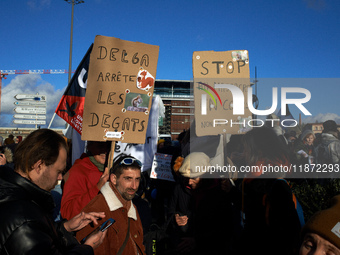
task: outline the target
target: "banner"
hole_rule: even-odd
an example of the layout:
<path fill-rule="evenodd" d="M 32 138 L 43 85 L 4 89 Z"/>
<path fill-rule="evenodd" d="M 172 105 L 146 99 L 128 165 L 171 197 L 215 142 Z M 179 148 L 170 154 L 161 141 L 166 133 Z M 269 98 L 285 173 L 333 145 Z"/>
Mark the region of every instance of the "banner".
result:
<path fill-rule="evenodd" d="M 107 140 L 120 141 L 126 143 L 144 143 L 152 99 L 157 66 L 159 47 L 142 43 L 121 40 L 113 37 L 100 36 L 96 36 L 90 59 L 90 64 L 87 90 L 84 108 L 82 140 L 103 141 Z"/>
<path fill-rule="evenodd" d="M 82 133 L 82 129 L 83 115 L 85 96 L 87 83 L 87 76 L 89 68 L 90 55 L 93 45 L 93 43 L 89 48 L 87 52 L 76 70 L 76 71 L 66 89 L 55 111 L 55 113 L 67 122 L 71 126 L 80 134 Z"/>

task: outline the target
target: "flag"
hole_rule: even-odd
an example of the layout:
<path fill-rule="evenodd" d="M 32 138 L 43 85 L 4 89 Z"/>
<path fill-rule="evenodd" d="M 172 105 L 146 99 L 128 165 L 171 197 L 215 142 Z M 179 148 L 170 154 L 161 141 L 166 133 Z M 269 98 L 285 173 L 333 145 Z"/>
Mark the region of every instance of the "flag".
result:
<path fill-rule="evenodd" d="M 81 62 L 77 68 L 75 73 L 72 77 L 55 111 L 55 113 L 63 119 L 80 134 L 82 133 L 83 112 L 84 106 L 86 89 L 87 85 L 87 79 L 89 67 L 90 58 L 90 54 L 92 50 L 93 44 L 89 48 L 87 52 Z"/>

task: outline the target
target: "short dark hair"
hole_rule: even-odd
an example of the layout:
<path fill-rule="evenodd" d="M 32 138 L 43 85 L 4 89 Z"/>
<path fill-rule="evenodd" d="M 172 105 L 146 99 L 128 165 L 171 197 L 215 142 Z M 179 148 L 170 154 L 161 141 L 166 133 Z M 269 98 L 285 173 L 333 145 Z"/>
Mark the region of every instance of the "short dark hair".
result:
<path fill-rule="evenodd" d="M 132 156 L 125 154 L 120 154 L 114 159 L 113 164 L 110 170 L 110 174 L 115 174 L 117 178 L 118 179 L 123 172 L 125 170 L 131 168 L 129 169 L 141 170 L 141 166 L 135 161 L 131 164 L 130 165 L 126 165 L 123 163 L 121 164 L 122 161 L 126 158 L 132 158 L 136 160 L 138 160 Z"/>
<path fill-rule="evenodd" d="M 34 164 L 40 160 L 47 166 L 54 164 L 59 156 L 59 152 L 60 148 L 65 148 L 68 152 L 68 148 L 65 139 L 60 135 L 54 131 L 49 129 L 38 129 L 29 134 L 20 144 L 16 147 L 14 157 L 15 171 L 20 171 L 27 174 L 32 170 Z"/>

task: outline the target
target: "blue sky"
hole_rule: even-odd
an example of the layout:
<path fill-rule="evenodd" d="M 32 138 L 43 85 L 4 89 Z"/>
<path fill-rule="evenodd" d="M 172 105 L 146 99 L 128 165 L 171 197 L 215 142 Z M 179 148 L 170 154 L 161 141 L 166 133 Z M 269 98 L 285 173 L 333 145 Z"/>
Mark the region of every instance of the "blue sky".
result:
<path fill-rule="evenodd" d="M 76 68 L 96 35 L 113 36 L 124 40 L 137 41 L 160 46 L 156 79 L 192 80 L 192 52 L 197 51 L 213 50 L 220 51 L 245 49 L 249 51 L 250 74 L 253 78 L 256 65 L 258 78 L 316 78 L 312 80 L 301 80 L 301 86 L 311 90 L 313 100 L 309 103 L 313 116 L 308 121 L 320 120 L 330 117 L 336 119 L 340 123 L 340 106 L 339 102 L 340 88 L 338 79 L 315 79 L 318 78 L 340 78 L 340 1 L 336 0 L 224 0 L 168 1 L 152 0 L 142 1 L 128 0 L 124 1 L 110 0 L 87 0 L 82 4 L 76 5 L 74 14 L 73 53 L 72 70 Z M 62 0 L 34 0 L 8 1 L 0 0 L 1 38 L 0 70 L 17 69 L 68 69 L 71 14 L 71 5 Z M 48 123 L 67 85 L 68 74 L 44 75 L 8 75 L 6 80 L 2 79 L 2 94 L 0 126 L 11 126 L 14 106 L 14 95 L 20 92 L 48 94 Z M 268 97 L 268 89 L 259 82 L 258 87 L 261 109 L 269 108 Z M 60 126 L 63 122 L 57 116 L 52 127 Z M 294 117 L 298 118 L 299 111 L 292 109 Z"/>

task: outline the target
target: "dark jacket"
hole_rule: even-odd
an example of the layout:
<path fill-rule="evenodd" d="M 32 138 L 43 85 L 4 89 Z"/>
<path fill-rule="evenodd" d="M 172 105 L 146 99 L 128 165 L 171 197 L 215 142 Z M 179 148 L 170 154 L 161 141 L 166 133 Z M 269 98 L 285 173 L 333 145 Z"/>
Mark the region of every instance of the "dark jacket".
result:
<path fill-rule="evenodd" d="M 285 181 L 274 179 L 254 178 L 256 179 L 244 179 L 244 201 L 245 223 L 241 241 L 245 244 L 240 249 L 239 254 L 260 254 L 267 255 L 271 254 L 280 255 L 288 255 L 297 254 L 299 242 L 300 224 L 296 209 L 292 197 L 292 192 L 289 186 Z"/>
<path fill-rule="evenodd" d="M 7 167 L 0 167 L 0 254 L 93 254 L 92 247 L 85 245 L 80 245 L 71 233 L 67 232 L 63 225 L 63 222 L 55 223 L 51 218 L 54 205 L 53 199 L 50 192 L 45 191 Z"/>

